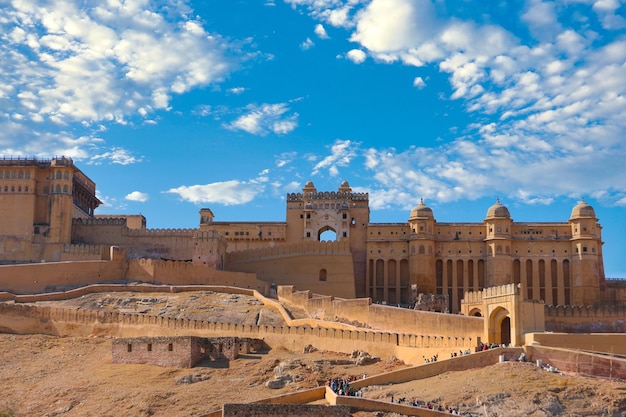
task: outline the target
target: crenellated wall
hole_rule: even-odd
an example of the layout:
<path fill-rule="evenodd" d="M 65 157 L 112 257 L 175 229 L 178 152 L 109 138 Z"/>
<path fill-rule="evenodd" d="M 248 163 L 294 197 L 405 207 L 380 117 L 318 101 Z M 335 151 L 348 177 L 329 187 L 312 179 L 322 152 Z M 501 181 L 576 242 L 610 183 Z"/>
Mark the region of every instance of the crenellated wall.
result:
<path fill-rule="evenodd" d="M 545 306 L 545 311 L 546 331 L 569 333 L 626 333 L 626 306 Z"/>
<path fill-rule="evenodd" d="M 205 231 L 200 233 L 198 229 L 162 229 L 128 228 L 124 218 L 95 218 L 93 219 L 74 219 L 72 226 L 72 241 L 79 244 L 83 242 L 95 245 L 112 245 L 125 247 L 128 258 L 139 258 L 144 257 L 149 258 L 179 260 L 192 260 L 194 253 L 194 238 L 201 234 L 204 239 L 223 239 L 214 231 Z"/>
<path fill-rule="evenodd" d="M 307 255 L 341 255 L 350 254 L 350 243 L 346 240 L 341 241 L 325 241 L 321 242 L 315 241 L 304 241 L 293 244 L 289 244 L 228 253 L 227 257 L 227 264 L 251 262 L 278 258 Z"/>
<path fill-rule="evenodd" d="M 476 346 L 483 333 L 483 318 L 429 312 L 383 305 L 372 304 L 370 299 L 337 299 L 333 297 L 313 296 L 311 291 L 296 291 L 294 286 L 287 285 L 278 287 L 279 299 L 301 307 L 311 315 L 321 319 L 354 322 L 369 326 L 374 329 L 412 334 L 442 335 L 446 338 L 464 339 L 464 344 Z"/>

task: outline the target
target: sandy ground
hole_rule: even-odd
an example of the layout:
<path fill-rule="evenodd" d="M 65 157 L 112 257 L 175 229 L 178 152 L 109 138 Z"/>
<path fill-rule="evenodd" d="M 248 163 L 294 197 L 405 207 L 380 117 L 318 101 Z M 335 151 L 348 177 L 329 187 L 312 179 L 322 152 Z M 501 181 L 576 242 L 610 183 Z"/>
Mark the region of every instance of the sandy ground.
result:
<path fill-rule="evenodd" d="M 379 362 L 365 366 L 352 365 L 349 355 L 329 352 L 302 353 L 275 346 L 267 353 L 245 355 L 238 360 L 202 363 L 193 369 L 162 368 L 157 366 L 111 364 L 111 339 L 100 337 L 82 338 L 0 334 L 0 413 L 16 416 L 199 416 L 219 408 L 226 402 L 241 403 L 317 386 L 332 377 L 360 377 L 364 374 L 372 375 L 408 366 L 392 358 L 382 358 Z M 418 400 L 478 416 L 626 416 L 626 382 L 567 375 L 552 374 L 528 364 L 504 363 L 478 370 L 442 374 L 436 377 L 404 384 L 369 387 L 363 390 L 363 397 L 388 401 L 393 394 L 395 399 Z M 91 295 L 54 304 L 83 309 L 113 309 L 163 315 L 245 323 L 281 323 L 282 317 L 250 297 L 201 292 L 178 294 L 146 294 L 118 293 Z M 292 382 L 280 389 L 270 389 L 264 384 L 275 377 L 277 367 L 292 375 Z M 180 384 L 180 378 L 194 376 L 200 382 Z M 371 412 L 358 412 L 355 416 L 374 416 Z"/>

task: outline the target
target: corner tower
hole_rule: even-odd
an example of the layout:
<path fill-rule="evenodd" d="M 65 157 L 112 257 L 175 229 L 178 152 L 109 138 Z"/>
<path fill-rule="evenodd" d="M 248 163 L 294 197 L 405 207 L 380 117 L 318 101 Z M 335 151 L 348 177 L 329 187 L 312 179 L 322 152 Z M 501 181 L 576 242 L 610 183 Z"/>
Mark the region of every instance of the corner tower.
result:
<path fill-rule="evenodd" d="M 591 305 L 597 303 L 600 299 L 600 283 L 605 280 L 603 269 L 601 231 L 601 226 L 598 224 L 594 209 L 582 199 L 572 210 L 569 222 L 571 228 L 572 260 L 571 265 L 572 287 L 572 305 Z"/>

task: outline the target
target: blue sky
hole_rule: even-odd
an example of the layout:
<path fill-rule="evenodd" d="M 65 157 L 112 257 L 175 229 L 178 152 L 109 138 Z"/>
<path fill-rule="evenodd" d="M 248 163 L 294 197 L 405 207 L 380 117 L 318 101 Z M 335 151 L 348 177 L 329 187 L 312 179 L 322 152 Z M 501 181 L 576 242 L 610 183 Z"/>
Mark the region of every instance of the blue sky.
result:
<path fill-rule="evenodd" d="M 592 204 L 603 226 L 606 277 L 626 277 L 626 3 L 616 0 L 501 1 L 385 0 L 236 0 L 173 1 L 4 0 L 0 12 L 0 154 L 7 156 L 69 156 L 96 182 L 102 204 L 95 213 L 145 214 L 150 228 L 197 228 L 200 208 L 210 207 L 218 220 L 285 220 L 285 193 L 299 191 L 308 179 L 321 191 L 335 191 L 345 178 L 356 192 L 370 192 L 371 222 L 404 222 L 421 197 L 433 208 L 437 221 L 482 222 L 488 207 L 499 197 L 517 221 L 566 221 L 580 197 Z"/>

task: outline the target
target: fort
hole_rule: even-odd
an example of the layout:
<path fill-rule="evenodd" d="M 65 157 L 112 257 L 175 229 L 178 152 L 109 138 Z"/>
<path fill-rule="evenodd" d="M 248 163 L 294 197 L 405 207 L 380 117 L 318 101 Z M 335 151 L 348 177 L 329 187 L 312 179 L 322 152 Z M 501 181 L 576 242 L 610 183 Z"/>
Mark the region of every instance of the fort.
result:
<path fill-rule="evenodd" d="M 300 192 L 286 195 L 286 220 L 273 222 L 217 222 L 211 208 L 200 208 L 197 229 L 148 229 L 143 215 L 104 215 L 94 213 L 101 203 L 96 196 L 96 184 L 67 157 L 47 159 L 0 159 L 0 201 L 6 212 L 0 220 L 0 292 L 0 328 L 18 333 L 33 332 L 60 335 L 108 334 L 117 337 L 113 343 L 113 360 L 187 367 L 229 345 L 227 357 L 236 359 L 241 338 L 260 339 L 269 345 L 295 340 L 299 349 L 309 343 L 329 350 L 346 351 L 361 345 L 376 355 L 390 355 L 409 360 L 421 353 L 428 355 L 449 350 L 475 350 L 481 343 L 525 347 L 536 345 L 581 349 L 602 346 L 603 352 L 618 352 L 626 334 L 626 286 L 623 281 L 604 278 L 601 228 L 594 209 L 583 200 L 576 204 L 564 222 L 514 222 L 506 206 L 496 200 L 479 223 L 437 223 L 433 210 L 420 200 L 403 223 L 370 223 L 368 193 L 354 193 L 346 180 L 334 191 L 318 191 L 310 180 Z M 37 301 L 69 298 L 100 291 L 118 291 L 122 289 L 132 291 L 192 291 L 202 289 L 250 294 L 281 312 L 287 326 L 243 325 L 112 312 L 80 311 L 23 304 Z M 293 318 L 280 304 L 287 303 L 305 311 L 308 319 Z M 180 344 L 183 354 L 167 359 L 155 353 Z M 554 337 L 548 332 L 568 333 L 568 337 Z M 149 328 L 152 339 L 146 339 L 141 330 Z M 211 342 L 207 337 L 230 339 Z"/>

